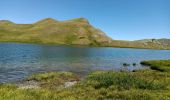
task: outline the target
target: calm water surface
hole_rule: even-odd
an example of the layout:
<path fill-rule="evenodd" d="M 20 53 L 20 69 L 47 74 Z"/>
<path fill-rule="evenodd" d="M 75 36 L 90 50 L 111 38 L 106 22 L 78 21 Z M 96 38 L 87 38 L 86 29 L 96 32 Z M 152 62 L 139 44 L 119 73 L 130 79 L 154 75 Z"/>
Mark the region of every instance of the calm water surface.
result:
<path fill-rule="evenodd" d="M 168 59 L 170 59 L 170 50 L 155 50 L 139 49 L 117 48 L 96 48 L 98 47 L 90 48 L 86 47 L 77 48 L 79 47 L 58 46 L 40 45 L 20 44 L 4 43 L 0 43 L 0 83 L 17 81 L 23 79 L 29 75 L 35 73 L 39 72 L 60 71 L 68 71 L 76 73 L 80 75 L 85 75 L 89 72 L 96 70 L 118 70 L 122 69 L 131 70 L 145 68 L 147 68 L 141 65 L 140 66 L 140 61 L 147 60 Z M 127 67 L 123 67 L 123 63 L 131 63 L 131 66 Z M 132 67 L 132 63 L 137 63 L 137 65 Z"/>

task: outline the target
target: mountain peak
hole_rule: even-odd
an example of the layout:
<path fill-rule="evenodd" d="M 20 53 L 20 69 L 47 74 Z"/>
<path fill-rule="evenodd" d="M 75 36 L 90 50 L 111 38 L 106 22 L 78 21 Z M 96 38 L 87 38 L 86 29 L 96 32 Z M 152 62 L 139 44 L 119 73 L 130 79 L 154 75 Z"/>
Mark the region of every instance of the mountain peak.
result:
<path fill-rule="evenodd" d="M 0 20 L 0 24 L 14 24 L 14 23 L 8 20 Z"/>
<path fill-rule="evenodd" d="M 82 18 L 76 18 L 69 21 L 81 22 L 88 23 L 89 25 L 89 21 L 85 18 L 81 17 Z"/>
<path fill-rule="evenodd" d="M 34 24 L 43 24 L 54 23 L 58 22 L 58 21 L 52 18 L 46 18 L 44 19 L 39 21 Z"/>
<path fill-rule="evenodd" d="M 42 20 L 40 21 L 57 21 L 55 19 L 51 18 L 46 18 Z"/>

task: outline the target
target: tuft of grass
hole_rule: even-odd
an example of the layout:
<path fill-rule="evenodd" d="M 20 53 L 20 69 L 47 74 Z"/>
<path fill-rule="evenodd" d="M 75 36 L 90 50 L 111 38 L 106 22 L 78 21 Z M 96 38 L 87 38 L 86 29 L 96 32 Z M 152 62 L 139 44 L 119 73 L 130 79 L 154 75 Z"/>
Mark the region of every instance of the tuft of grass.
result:
<path fill-rule="evenodd" d="M 35 74 L 30 76 L 25 80 L 30 81 L 37 81 L 40 85 L 41 87 L 51 89 L 56 89 L 61 85 L 62 85 L 66 82 L 79 81 L 79 77 L 76 75 L 72 73 L 68 72 L 48 72 L 50 73 Z"/>
<path fill-rule="evenodd" d="M 160 71 L 165 72 L 170 72 L 170 60 L 162 60 L 156 61 L 158 60 L 153 60 L 151 61 L 142 61 L 141 64 L 144 65 L 150 66 L 151 69 Z"/>
<path fill-rule="evenodd" d="M 140 71 L 126 73 L 124 72 L 103 71 L 98 71 L 90 73 L 86 78 L 77 85 L 75 87 L 57 92 L 60 97 L 60 98 L 69 99 L 65 97 L 72 95 L 71 96 L 78 99 L 86 100 L 89 99 L 91 100 L 97 99 L 111 99 L 130 100 L 137 100 L 135 99 L 142 100 L 150 100 L 169 99 L 169 86 L 170 78 L 169 74 L 156 71 L 152 70 L 138 70 Z"/>
<path fill-rule="evenodd" d="M 131 73 L 123 72 L 114 72 L 108 71 L 110 72 L 97 72 L 90 74 L 87 78 L 87 80 L 91 82 L 92 85 L 96 88 L 110 88 L 108 87 L 113 86 L 117 87 L 117 89 L 121 90 L 123 89 L 128 90 L 133 88 L 140 89 L 144 89 L 155 90 L 164 89 L 166 88 L 166 84 L 161 83 L 157 83 L 151 80 L 146 80 L 143 78 L 139 78 L 138 76 L 138 78 Z"/>
<path fill-rule="evenodd" d="M 9 85 L 10 84 L 6 85 L 0 85 L 0 100 L 47 100 L 58 99 L 56 98 L 55 97 L 54 92 L 48 90 L 40 89 L 34 89 L 30 90 L 32 89 L 28 90 L 19 89 L 15 86 L 13 85 Z"/>

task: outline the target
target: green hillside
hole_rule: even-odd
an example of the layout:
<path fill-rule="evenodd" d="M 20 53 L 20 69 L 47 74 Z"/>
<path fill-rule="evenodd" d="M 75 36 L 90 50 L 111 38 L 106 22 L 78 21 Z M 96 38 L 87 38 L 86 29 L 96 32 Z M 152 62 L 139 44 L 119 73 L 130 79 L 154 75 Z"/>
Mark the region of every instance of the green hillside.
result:
<path fill-rule="evenodd" d="M 113 40 L 112 42 L 112 46 L 121 47 L 136 48 L 141 48 L 156 49 L 170 49 L 170 39 L 147 39 L 143 40 L 131 41 L 127 41 Z"/>
<path fill-rule="evenodd" d="M 0 21 L 0 41 L 3 42 L 20 42 L 33 43 L 52 44 L 58 44 L 77 45 L 99 45 L 103 43 L 107 43 L 111 42 L 111 39 L 108 37 L 101 31 L 97 29 L 96 29 L 92 26 L 89 23 L 86 19 L 82 18 L 75 19 L 66 21 L 57 21 L 53 19 L 49 18 L 42 20 L 33 24 L 15 24 L 11 22 L 7 21 Z"/>
<path fill-rule="evenodd" d="M 170 49 L 170 40 L 166 39 L 154 40 L 153 39 L 145 41 L 144 40 L 140 41 L 127 41 L 113 40 L 109 37 L 103 32 L 99 29 L 97 29 L 91 25 L 90 24 L 87 19 L 83 18 L 79 18 L 65 21 L 58 21 L 54 19 L 50 18 L 47 18 L 32 24 L 17 24 L 10 21 L 4 20 L 0 20 L 0 42 L 9 42 L 30 43 L 48 44 L 69 45 L 73 45 L 94 46 L 104 46 L 123 47 L 142 48 L 163 49 Z"/>

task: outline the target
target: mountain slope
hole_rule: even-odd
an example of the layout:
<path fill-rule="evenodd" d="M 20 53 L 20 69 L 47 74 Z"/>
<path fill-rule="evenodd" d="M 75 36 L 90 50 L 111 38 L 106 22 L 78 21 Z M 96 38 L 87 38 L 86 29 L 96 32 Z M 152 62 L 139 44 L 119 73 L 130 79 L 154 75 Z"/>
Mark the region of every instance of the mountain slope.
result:
<path fill-rule="evenodd" d="M 112 46 L 117 47 L 121 47 L 136 48 L 141 48 L 156 49 L 170 49 L 170 44 L 169 46 L 170 42 L 170 39 L 147 39 L 143 40 L 131 41 L 127 41 L 113 40 L 112 42 Z"/>
<path fill-rule="evenodd" d="M 80 18 L 64 21 L 58 21 L 54 19 L 50 18 L 47 18 L 32 24 L 16 24 L 10 21 L 4 20 L 0 20 L 0 42 L 14 42 L 31 43 L 52 44 L 73 45 L 97 46 L 105 46 L 122 47 L 141 48 L 162 49 L 170 49 L 170 40 L 168 39 L 161 39 L 155 40 L 157 39 L 151 39 L 135 41 L 127 41 L 113 40 L 109 37 L 103 32 L 99 29 L 94 28 L 88 21 L 88 20 L 84 18 Z"/>
<path fill-rule="evenodd" d="M 110 43 L 112 40 L 101 31 L 100 30 L 95 28 L 89 24 L 89 23 L 86 19 L 82 18 L 75 19 L 71 20 L 65 21 L 60 22 L 50 18 L 46 18 L 48 19 L 45 19 L 33 24 L 16 24 L 12 23 L 6 24 L 0 24 L 0 41 L 5 41 L 18 42 L 16 41 L 25 42 L 37 42 L 44 43 L 63 44 L 67 44 L 72 45 L 70 44 L 81 45 L 101 45 Z"/>

